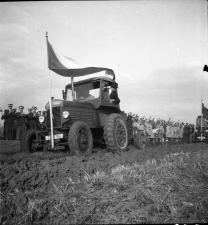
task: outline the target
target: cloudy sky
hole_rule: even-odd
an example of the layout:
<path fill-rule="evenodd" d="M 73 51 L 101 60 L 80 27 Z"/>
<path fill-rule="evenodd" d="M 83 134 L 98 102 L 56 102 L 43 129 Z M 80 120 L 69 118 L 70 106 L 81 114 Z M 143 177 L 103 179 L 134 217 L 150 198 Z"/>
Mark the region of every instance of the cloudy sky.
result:
<path fill-rule="evenodd" d="M 175 121 L 179 120 L 184 122 L 195 123 L 195 119 L 201 112 L 201 99 L 208 109 L 208 73 L 203 72 L 203 66 L 208 63 L 207 1 L 203 0 L 193 1 L 179 1 L 175 0 L 159 1 L 125 1 L 47 2 L 8 2 L 0 3 L 0 106 L 5 109 L 8 103 L 13 103 L 15 108 L 22 104 L 26 110 L 34 105 L 42 111 L 49 98 L 49 86 L 48 82 L 49 72 L 47 65 L 47 52 L 45 34 L 48 30 L 49 40 L 55 50 L 80 62 L 114 69 L 119 87 L 118 93 L 121 100 L 121 110 L 136 113 L 141 116 L 166 119 L 171 118 Z M 52 94 L 55 98 L 62 98 L 62 90 L 66 84 L 70 83 L 70 78 L 62 77 L 50 71 Z"/>

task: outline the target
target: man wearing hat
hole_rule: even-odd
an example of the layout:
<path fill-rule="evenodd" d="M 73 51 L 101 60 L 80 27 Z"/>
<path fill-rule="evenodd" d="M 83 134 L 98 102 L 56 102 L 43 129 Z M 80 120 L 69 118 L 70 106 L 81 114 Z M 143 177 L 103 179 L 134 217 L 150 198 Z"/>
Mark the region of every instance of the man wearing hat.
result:
<path fill-rule="evenodd" d="M 187 122 L 184 127 L 183 137 L 183 141 L 186 142 L 188 142 L 189 128 L 189 126 Z"/>
<path fill-rule="evenodd" d="M 118 84 L 116 83 L 111 83 L 111 91 L 110 98 L 110 102 L 116 105 L 120 103 L 120 98 L 119 100 L 117 92 Z"/>
<path fill-rule="evenodd" d="M 40 111 L 38 111 L 37 114 L 38 117 L 41 116 L 42 112 Z"/>
<path fill-rule="evenodd" d="M 154 121 L 154 117 L 151 121 L 152 127 L 152 129 L 155 129 L 156 127 L 156 122 Z"/>
<path fill-rule="evenodd" d="M 25 114 L 23 112 L 24 107 L 22 106 L 17 107 L 19 108 L 19 113 L 18 111 L 15 115 L 17 126 L 16 131 L 16 140 L 20 140 L 22 137 L 23 131 L 24 133 L 26 129 L 25 124 Z"/>
<path fill-rule="evenodd" d="M 38 119 L 38 117 L 36 111 L 37 107 L 33 106 L 31 110 L 26 116 L 28 123 L 28 128 L 30 129 L 32 128 L 37 129 Z"/>
<path fill-rule="evenodd" d="M 3 124 L 4 129 L 3 131 L 3 135 L 5 138 L 5 120 Z M 2 108 L 0 108 L 1 116 L 3 115 L 3 111 Z"/>
<path fill-rule="evenodd" d="M 28 114 L 32 113 L 32 108 L 28 108 L 28 112 L 25 116 L 25 120 L 26 130 L 29 129 L 29 123 L 28 118 Z"/>
<path fill-rule="evenodd" d="M 14 104 L 8 104 L 8 109 L 4 110 L 4 113 L 1 118 L 3 120 L 4 118 L 5 122 L 4 124 L 5 126 L 5 139 L 8 140 L 12 140 L 13 136 L 14 126 L 14 121 L 15 115 L 14 117 L 15 109 L 14 110 L 12 109 L 13 105 Z"/>

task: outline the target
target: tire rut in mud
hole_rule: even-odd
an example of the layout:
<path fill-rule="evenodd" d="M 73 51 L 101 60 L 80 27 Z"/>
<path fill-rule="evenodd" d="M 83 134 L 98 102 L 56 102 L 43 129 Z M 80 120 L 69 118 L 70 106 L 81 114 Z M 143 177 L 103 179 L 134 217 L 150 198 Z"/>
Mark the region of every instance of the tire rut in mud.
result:
<path fill-rule="evenodd" d="M 62 217 L 60 217 L 61 213 L 66 212 L 65 223 L 79 224 L 90 219 L 91 223 L 101 224 L 106 223 L 106 219 L 110 214 L 110 212 L 114 212 L 117 218 L 121 218 L 119 222 L 123 221 L 123 213 L 125 213 L 125 208 L 133 207 L 152 212 L 156 207 L 153 200 L 147 197 L 143 192 L 137 193 L 133 199 L 126 199 L 132 191 L 132 184 L 136 181 L 129 176 L 129 171 L 125 176 L 125 169 L 130 165 L 133 167 L 141 168 L 142 172 L 143 165 L 149 161 L 148 170 L 152 167 L 151 160 L 159 166 L 164 157 L 169 157 L 170 153 L 180 153 L 175 155 L 179 158 L 187 152 L 193 155 L 190 158 L 201 155 L 202 159 L 207 153 L 207 144 L 189 144 L 161 146 L 140 150 L 136 149 L 132 146 L 129 147 L 127 152 L 116 151 L 115 153 L 110 152 L 106 149 L 94 148 L 92 156 L 86 157 L 70 156 L 65 152 L 36 152 L 32 154 L 27 154 L 24 152 L 19 152 L 19 142 L 0 142 L 0 164 L 1 198 L 1 210 L 0 223 L 7 221 L 7 224 L 12 224 L 14 219 L 19 222 L 26 221 L 25 225 L 33 222 L 44 221 L 49 221 L 43 224 L 61 224 Z M 125 183 L 124 179 L 120 180 L 120 176 L 115 175 L 119 168 L 124 170 L 122 174 L 129 182 Z M 201 177 L 197 176 L 197 179 L 202 179 L 202 184 L 207 185 L 207 176 L 200 173 Z M 208 215 L 204 206 L 204 211 L 200 210 L 201 214 L 196 216 L 200 219 Z M 201 192 L 201 196 L 197 196 L 199 189 L 190 193 L 195 193 L 197 199 L 205 194 Z M 94 177 L 98 177 L 104 173 L 105 176 L 95 180 Z M 96 217 L 98 214 L 103 216 L 101 221 Z M 78 216 L 76 222 L 72 216 L 74 214 Z M 127 220 L 130 220 L 131 216 L 128 211 Z M 199 166 L 202 170 L 204 165 L 202 162 Z M 112 181 L 109 178 L 107 181 L 105 177 L 111 177 Z M 145 177 L 141 182 L 145 184 Z M 176 161 L 180 164 L 181 159 Z M 141 223 L 147 221 L 142 219 Z M 114 182 L 116 178 L 118 183 Z M 198 169 L 194 167 L 194 171 Z M 160 223 L 164 222 L 164 218 Z M 114 170 L 114 175 L 111 174 Z M 183 151 L 185 153 L 179 154 Z M 153 210 L 149 208 L 152 206 Z M 156 173 L 154 169 L 153 173 Z M 59 206 L 61 207 L 61 212 Z"/>
<path fill-rule="evenodd" d="M 31 154 L 29 154 L 18 152 L 19 142 L 0 141 L 0 145 L 1 153 L 0 166 L 1 190 L 4 191 L 8 191 L 17 188 L 23 191 L 29 190 L 32 191 L 38 188 L 48 191 L 53 183 L 68 177 L 70 177 L 76 180 L 80 179 L 87 174 L 94 174 L 98 171 L 103 171 L 108 174 L 112 168 L 118 165 L 144 162 L 149 159 L 154 159 L 159 160 L 168 154 L 184 151 L 185 152 L 191 152 L 198 151 L 200 145 L 201 149 L 207 149 L 207 144 L 180 144 L 161 146 L 139 150 L 132 146 L 128 146 L 128 151 L 124 152 L 117 151 L 114 153 L 110 152 L 106 149 L 101 150 L 100 148 L 93 149 L 93 154 L 88 157 L 69 156 L 67 153 L 59 152 L 38 152 Z"/>

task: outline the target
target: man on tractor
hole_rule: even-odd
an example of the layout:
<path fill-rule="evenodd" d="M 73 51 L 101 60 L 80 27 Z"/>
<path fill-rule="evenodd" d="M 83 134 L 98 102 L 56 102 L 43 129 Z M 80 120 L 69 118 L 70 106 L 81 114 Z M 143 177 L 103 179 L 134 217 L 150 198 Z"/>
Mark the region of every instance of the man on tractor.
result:
<path fill-rule="evenodd" d="M 117 105 L 118 104 L 120 103 L 120 100 L 118 96 L 117 90 L 118 86 L 117 83 L 113 83 L 112 82 L 111 87 L 110 102 Z"/>

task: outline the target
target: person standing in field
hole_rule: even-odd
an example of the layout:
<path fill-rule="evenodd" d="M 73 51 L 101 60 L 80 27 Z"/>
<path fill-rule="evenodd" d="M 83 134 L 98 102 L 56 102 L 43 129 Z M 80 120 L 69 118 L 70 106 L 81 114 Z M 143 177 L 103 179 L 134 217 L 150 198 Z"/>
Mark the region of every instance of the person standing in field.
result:
<path fill-rule="evenodd" d="M 179 138 L 181 142 L 183 139 L 184 130 L 184 126 L 182 122 L 179 127 Z"/>
<path fill-rule="evenodd" d="M 21 140 L 23 132 L 25 132 L 26 128 L 25 121 L 25 114 L 23 112 L 24 107 L 22 106 L 17 107 L 19 108 L 19 112 L 16 113 L 15 116 L 17 122 L 16 135 L 16 140 Z"/>
<path fill-rule="evenodd" d="M 168 141 L 172 140 L 171 139 L 171 124 L 170 119 L 169 119 L 166 124 L 166 136 Z"/>
<path fill-rule="evenodd" d="M 188 124 L 187 122 L 184 127 L 183 141 L 186 142 L 188 142 L 189 129 Z"/>
<path fill-rule="evenodd" d="M 25 118 L 26 130 L 29 129 L 29 114 L 32 113 L 32 108 L 28 108 L 28 112 L 25 116 Z"/>
<path fill-rule="evenodd" d="M 5 122 L 4 124 L 5 126 L 5 139 L 8 140 L 12 140 L 13 136 L 14 126 L 14 122 L 15 114 L 14 116 L 15 110 L 16 109 L 12 110 L 13 104 L 8 104 L 8 109 L 4 110 L 4 113 L 1 118 L 3 120 L 4 118 Z"/>
<path fill-rule="evenodd" d="M 116 105 L 120 103 L 120 100 L 118 96 L 117 90 L 118 86 L 117 83 L 112 83 L 111 86 L 110 103 L 112 103 Z"/>
<path fill-rule="evenodd" d="M 36 114 L 37 107 L 33 106 L 32 109 L 26 116 L 28 122 L 28 126 L 30 130 L 32 128 L 37 129 L 38 119 L 37 112 Z"/>
<path fill-rule="evenodd" d="M 146 132 L 148 136 L 150 136 L 151 139 L 154 139 L 154 134 L 152 130 L 152 124 L 150 123 L 150 119 L 147 119 L 145 122 Z"/>
<path fill-rule="evenodd" d="M 5 137 L 5 120 L 3 123 L 3 137 Z M 0 106 L 1 117 L 3 115 L 3 111 L 1 107 Z"/>

